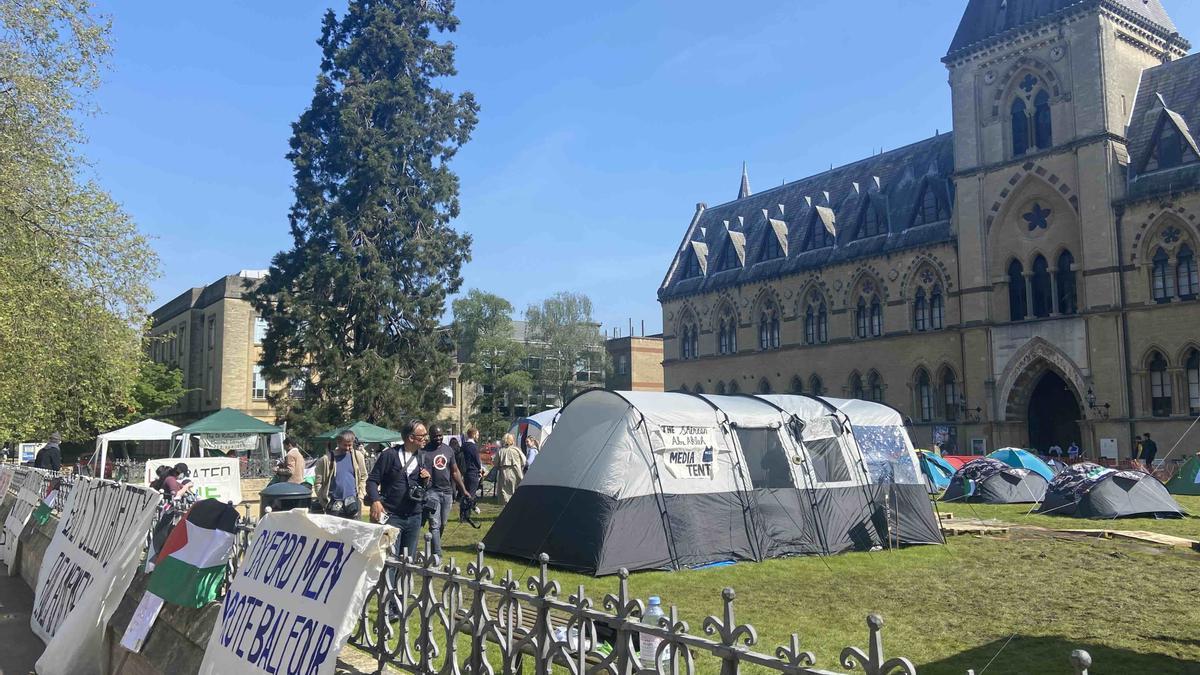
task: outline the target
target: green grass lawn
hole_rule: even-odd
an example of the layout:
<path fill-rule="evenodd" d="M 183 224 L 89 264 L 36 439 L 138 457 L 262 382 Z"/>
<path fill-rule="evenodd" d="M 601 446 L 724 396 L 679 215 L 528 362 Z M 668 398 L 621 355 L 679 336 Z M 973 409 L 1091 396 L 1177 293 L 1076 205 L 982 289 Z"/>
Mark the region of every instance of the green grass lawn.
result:
<path fill-rule="evenodd" d="M 943 512 L 953 512 L 955 518 L 972 518 L 993 519 L 1008 523 L 1058 529 L 1086 529 L 1143 530 L 1200 540 L 1200 507 L 1200 496 L 1175 496 L 1176 500 L 1190 514 L 1197 514 L 1181 519 L 1163 519 L 1159 520 L 1144 518 L 1098 520 L 1055 515 L 1040 515 L 1030 512 L 1034 504 L 1017 504 L 1003 505 L 956 503 L 939 503 L 938 508 Z"/>
<path fill-rule="evenodd" d="M 875 611 L 885 617 L 885 649 L 890 656 L 909 656 L 923 673 L 965 673 L 968 668 L 989 673 L 1072 673 L 1067 658 L 1071 648 L 1087 648 L 1096 660 L 1091 673 L 1200 673 L 1200 554 L 1091 538 L 1064 539 L 1033 530 L 1014 529 L 1007 537 L 951 537 L 945 546 L 914 547 L 895 551 L 773 560 L 698 571 L 634 573 L 630 589 L 638 596 L 661 595 L 665 604 L 674 604 L 698 635 L 704 616 L 721 613 L 721 588 L 732 587 L 737 591 L 737 620 L 754 625 L 760 638 L 756 650 L 769 653 L 797 632 L 804 648 L 816 652 L 817 667 L 838 670 L 837 657 L 843 646 L 867 647 L 866 615 Z M 499 509 L 484 504 L 480 531 L 452 522 L 446 537 L 447 552 L 463 567 Z M 1023 515 L 1029 507 L 976 507 L 981 516 L 1019 524 L 1070 528 L 1101 527 L 1092 520 Z M 1152 530 L 1200 539 L 1200 518 L 1181 521 L 1140 520 L 1105 522 L 1102 527 Z M 595 602 L 616 588 L 616 577 L 595 578 L 553 570 L 566 596 L 582 583 Z M 490 558 L 499 575 L 511 567 L 522 579 L 537 572 L 527 561 Z M 1183 498 L 1185 508 L 1200 513 L 1200 498 Z M 714 672 L 712 660 L 699 662 L 700 672 Z M 971 517 L 956 504 L 955 517 Z"/>

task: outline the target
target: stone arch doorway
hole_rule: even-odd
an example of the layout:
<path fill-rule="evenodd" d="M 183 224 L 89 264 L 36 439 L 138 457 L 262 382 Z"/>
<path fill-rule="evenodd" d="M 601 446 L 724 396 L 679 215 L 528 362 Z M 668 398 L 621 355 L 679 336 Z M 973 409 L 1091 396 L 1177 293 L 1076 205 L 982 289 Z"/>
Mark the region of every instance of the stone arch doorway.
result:
<path fill-rule="evenodd" d="M 1050 447 L 1057 444 L 1064 450 L 1073 442 L 1080 443 L 1081 437 L 1079 422 L 1081 418 L 1081 405 L 1076 393 L 1070 385 L 1055 371 L 1047 369 L 1040 377 L 1030 393 L 1027 410 L 1028 430 L 1028 446 L 1043 454 L 1047 453 Z"/>

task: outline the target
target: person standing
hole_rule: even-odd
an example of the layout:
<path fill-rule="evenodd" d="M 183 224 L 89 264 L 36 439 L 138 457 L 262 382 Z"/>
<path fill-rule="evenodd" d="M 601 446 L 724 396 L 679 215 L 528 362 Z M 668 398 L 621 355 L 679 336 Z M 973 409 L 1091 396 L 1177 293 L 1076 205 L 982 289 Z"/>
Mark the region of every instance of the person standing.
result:
<path fill-rule="evenodd" d="M 430 472 L 421 465 L 420 453 L 429 436 L 422 422 L 414 420 L 405 424 L 401 430 L 404 444 L 391 447 L 381 453 L 367 477 L 366 486 L 372 522 L 383 523 L 400 530 L 394 544 L 394 551 L 398 558 L 417 553 L 425 499 L 424 493 L 432 476 Z"/>
<path fill-rule="evenodd" d="M 1146 433 L 1142 442 L 1142 451 L 1141 458 L 1147 473 L 1153 473 L 1154 469 L 1153 463 L 1157 452 L 1157 445 L 1149 433 Z"/>
<path fill-rule="evenodd" d="M 285 454 L 282 463 L 283 472 L 279 476 L 290 483 L 298 484 L 304 482 L 305 478 L 305 461 L 304 456 L 300 450 L 297 442 L 294 437 L 288 436 L 284 441 Z M 287 472 L 287 477 L 282 475 Z"/>
<path fill-rule="evenodd" d="M 539 452 L 538 442 L 533 436 L 526 436 L 525 441 L 526 450 L 525 455 L 525 469 L 527 472 L 534 462 Z"/>
<path fill-rule="evenodd" d="M 1132 459 L 1134 464 L 1139 461 L 1142 456 L 1143 450 L 1143 439 L 1142 435 L 1136 435 L 1134 441 L 1134 445 L 1132 455 Z"/>
<path fill-rule="evenodd" d="M 501 504 L 508 504 L 524 476 L 525 455 L 516 447 L 514 435 L 510 433 L 503 436 L 503 447 L 497 452 L 495 460 L 495 468 L 499 471 L 497 482 Z"/>
<path fill-rule="evenodd" d="M 1069 460 L 1072 463 L 1076 462 L 1080 456 L 1080 449 L 1076 441 L 1072 441 L 1068 448 L 1067 452 Z"/>
<path fill-rule="evenodd" d="M 466 489 L 452 450 L 449 446 L 441 442 L 444 438 L 439 428 L 435 426 L 430 429 L 431 440 L 422 453 L 421 464 L 431 475 L 432 489 L 428 492 L 425 512 L 432 537 L 432 550 L 437 556 L 442 554 L 441 542 L 442 535 L 448 522 L 455 488 L 465 494 Z"/>
<path fill-rule="evenodd" d="M 469 427 L 466 432 L 465 439 L 461 447 L 462 460 L 460 464 L 466 495 L 466 499 L 462 502 L 459 515 L 466 518 L 475 500 L 482 476 L 482 467 L 477 442 L 478 430 L 474 427 Z"/>
<path fill-rule="evenodd" d="M 1061 459 L 1062 455 L 1062 449 L 1060 445 L 1054 442 L 1049 449 L 1049 455 L 1056 459 Z"/>
<path fill-rule="evenodd" d="M 61 471 L 61 435 L 57 432 L 52 432 L 49 437 L 47 444 L 40 449 L 36 455 L 33 466 L 36 468 L 54 471 Z"/>
<path fill-rule="evenodd" d="M 353 432 L 346 430 L 337 435 L 335 448 L 321 457 L 316 466 L 314 485 L 317 505 L 326 514 L 345 518 L 358 519 L 361 515 L 362 501 L 366 493 L 366 485 L 367 473 L 363 456 L 355 447 L 356 438 Z"/>

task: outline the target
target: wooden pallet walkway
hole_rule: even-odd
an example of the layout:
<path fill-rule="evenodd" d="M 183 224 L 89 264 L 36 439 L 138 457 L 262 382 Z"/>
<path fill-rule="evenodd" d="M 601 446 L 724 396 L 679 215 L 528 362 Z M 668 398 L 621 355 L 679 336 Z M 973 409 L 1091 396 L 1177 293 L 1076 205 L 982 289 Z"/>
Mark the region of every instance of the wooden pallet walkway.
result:
<path fill-rule="evenodd" d="M 1102 529 L 1050 529 L 1051 532 L 1089 536 L 1108 539 L 1119 539 L 1170 547 L 1196 550 L 1200 551 L 1200 542 L 1187 538 L 1147 531 L 1118 530 Z"/>
<path fill-rule="evenodd" d="M 944 535 L 949 536 L 972 535 L 1001 535 L 1009 533 L 1009 528 L 1005 526 L 993 525 L 981 523 L 971 523 L 959 521 L 953 523 L 941 522 L 941 529 Z"/>

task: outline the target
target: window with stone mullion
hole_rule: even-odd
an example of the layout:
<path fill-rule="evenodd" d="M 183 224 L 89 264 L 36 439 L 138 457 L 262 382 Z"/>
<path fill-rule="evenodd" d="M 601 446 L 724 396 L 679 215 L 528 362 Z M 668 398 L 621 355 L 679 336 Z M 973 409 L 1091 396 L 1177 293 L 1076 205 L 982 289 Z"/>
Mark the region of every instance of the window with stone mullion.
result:
<path fill-rule="evenodd" d="M 1173 397 L 1170 373 L 1167 370 L 1167 364 L 1161 354 L 1155 354 L 1150 363 L 1149 368 L 1151 395 L 1151 412 L 1154 417 L 1165 417 L 1171 414 Z"/>
<path fill-rule="evenodd" d="M 930 327 L 934 330 L 939 330 L 943 328 L 944 322 L 944 304 L 942 292 L 939 286 L 935 286 L 931 296 L 930 307 Z"/>
<path fill-rule="evenodd" d="M 924 288 L 919 288 L 916 293 L 913 310 L 915 330 L 920 332 L 925 331 L 929 328 L 928 323 L 926 297 Z"/>
<path fill-rule="evenodd" d="M 1189 354 L 1188 358 L 1185 364 L 1186 376 L 1188 386 L 1189 408 L 1191 414 L 1196 415 L 1200 414 L 1200 351 L 1193 349 Z"/>
<path fill-rule="evenodd" d="M 1152 294 L 1155 301 L 1161 303 L 1169 302 L 1175 293 L 1174 284 L 1175 276 L 1170 273 L 1169 257 L 1163 249 L 1159 247 L 1152 259 Z"/>
<path fill-rule="evenodd" d="M 1179 296 L 1184 299 L 1193 299 L 1200 290 L 1200 276 L 1198 276 L 1197 266 L 1194 253 L 1190 247 L 1185 244 L 1180 249 L 1176 256 L 1176 285 Z"/>

